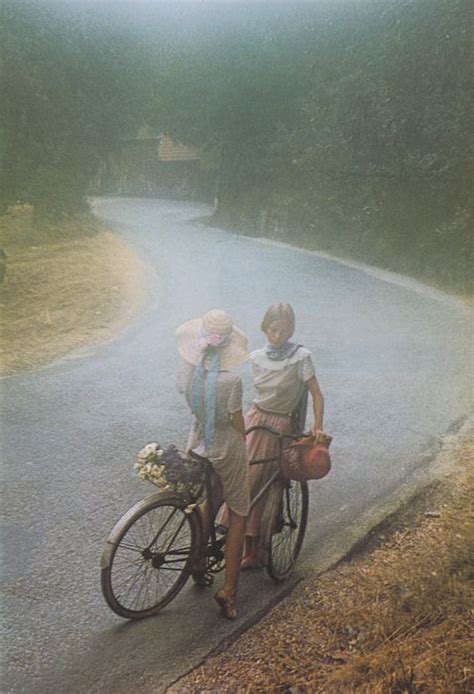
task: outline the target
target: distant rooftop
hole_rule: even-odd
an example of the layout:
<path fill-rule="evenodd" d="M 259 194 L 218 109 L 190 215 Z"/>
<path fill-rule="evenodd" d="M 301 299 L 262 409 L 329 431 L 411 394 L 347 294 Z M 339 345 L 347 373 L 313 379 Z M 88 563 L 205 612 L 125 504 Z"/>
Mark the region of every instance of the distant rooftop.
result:
<path fill-rule="evenodd" d="M 174 141 L 167 135 L 164 134 L 160 136 L 159 141 L 158 156 L 160 160 L 165 161 L 196 160 L 200 158 L 198 150 L 195 148 L 186 146 L 180 143 Z"/>
<path fill-rule="evenodd" d="M 155 141 L 158 145 L 158 159 L 162 161 L 183 161 L 198 160 L 200 156 L 198 148 L 190 147 L 173 140 L 169 135 L 162 133 L 158 134 L 148 126 L 143 126 L 138 131 L 136 135 L 123 138 L 124 141 L 131 142 Z"/>

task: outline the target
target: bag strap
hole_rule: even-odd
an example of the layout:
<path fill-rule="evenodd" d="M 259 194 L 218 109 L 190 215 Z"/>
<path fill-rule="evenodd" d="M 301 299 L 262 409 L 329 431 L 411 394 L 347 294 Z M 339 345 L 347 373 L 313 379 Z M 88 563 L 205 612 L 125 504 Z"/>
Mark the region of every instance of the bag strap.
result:
<path fill-rule="evenodd" d="M 308 391 L 306 383 L 301 398 L 291 413 L 292 433 L 301 433 L 304 427 L 306 419 L 307 409 Z M 294 348 L 288 358 L 291 358 L 303 345 L 298 343 Z"/>
<path fill-rule="evenodd" d="M 287 358 L 289 359 L 290 358 L 303 346 L 302 344 L 299 344 L 295 346 L 295 347 L 292 351 Z"/>

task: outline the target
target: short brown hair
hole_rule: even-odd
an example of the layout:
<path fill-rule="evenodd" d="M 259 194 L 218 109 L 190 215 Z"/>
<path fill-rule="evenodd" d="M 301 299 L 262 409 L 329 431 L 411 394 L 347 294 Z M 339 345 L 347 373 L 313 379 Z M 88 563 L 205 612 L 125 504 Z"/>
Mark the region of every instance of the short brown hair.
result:
<path fill-rule="evenodd" d="M 277 303 L 270 305 L 265 314 L 261 324 L 261 330 L 265 333 L 271 323 L 278 320 L 285 321 L 293 335 L 295 328 L 295 315 L 292 306 L 288 303 Z"/>

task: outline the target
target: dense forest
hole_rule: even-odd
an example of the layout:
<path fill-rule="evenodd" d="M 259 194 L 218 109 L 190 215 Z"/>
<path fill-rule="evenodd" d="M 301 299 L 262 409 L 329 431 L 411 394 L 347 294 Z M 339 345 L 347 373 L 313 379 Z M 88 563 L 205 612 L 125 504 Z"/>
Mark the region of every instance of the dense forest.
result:
<path fill-rule="evenodd" d="M 472 4 L 469 0 L 381 0 L 333 2 L 144 2 L 121 2 L 4 0 L 2 7 L 2 97 L 0 110 L 1 203 L 3 212 L 18 200 L 33 204 L 36 224 L 59 223 L 64 217 L 86 214 L 89 188 L 101 162 L 119 139 L 146 124 L 204 151 L 218 173 L 218 203 L 214 223 L 246 233 L 271 236 L 309 247 L 364 260 L 462 291 L 472 290 L 472 197 L 471 79 L 470 64 Z"/>

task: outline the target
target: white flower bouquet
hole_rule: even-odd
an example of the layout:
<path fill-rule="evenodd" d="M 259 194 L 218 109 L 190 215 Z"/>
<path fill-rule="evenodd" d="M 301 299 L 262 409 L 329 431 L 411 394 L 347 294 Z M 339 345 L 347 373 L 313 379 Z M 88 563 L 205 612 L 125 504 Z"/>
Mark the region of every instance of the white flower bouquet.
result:
<path fill-rule="evenodd" d="M 185 457 L 175 446 L 171 445 L 164 450 L 158 443 L 154 442 L 147 445 L 139 451 L 134 468 L 137 472 L 140 479 L 148 481 L 154 484 L 162 491 L 173 492 L 185 498 L 188 502 L 197 501 L 202 494 L 205 480 L 205 471 L 199 463 Z"/>

